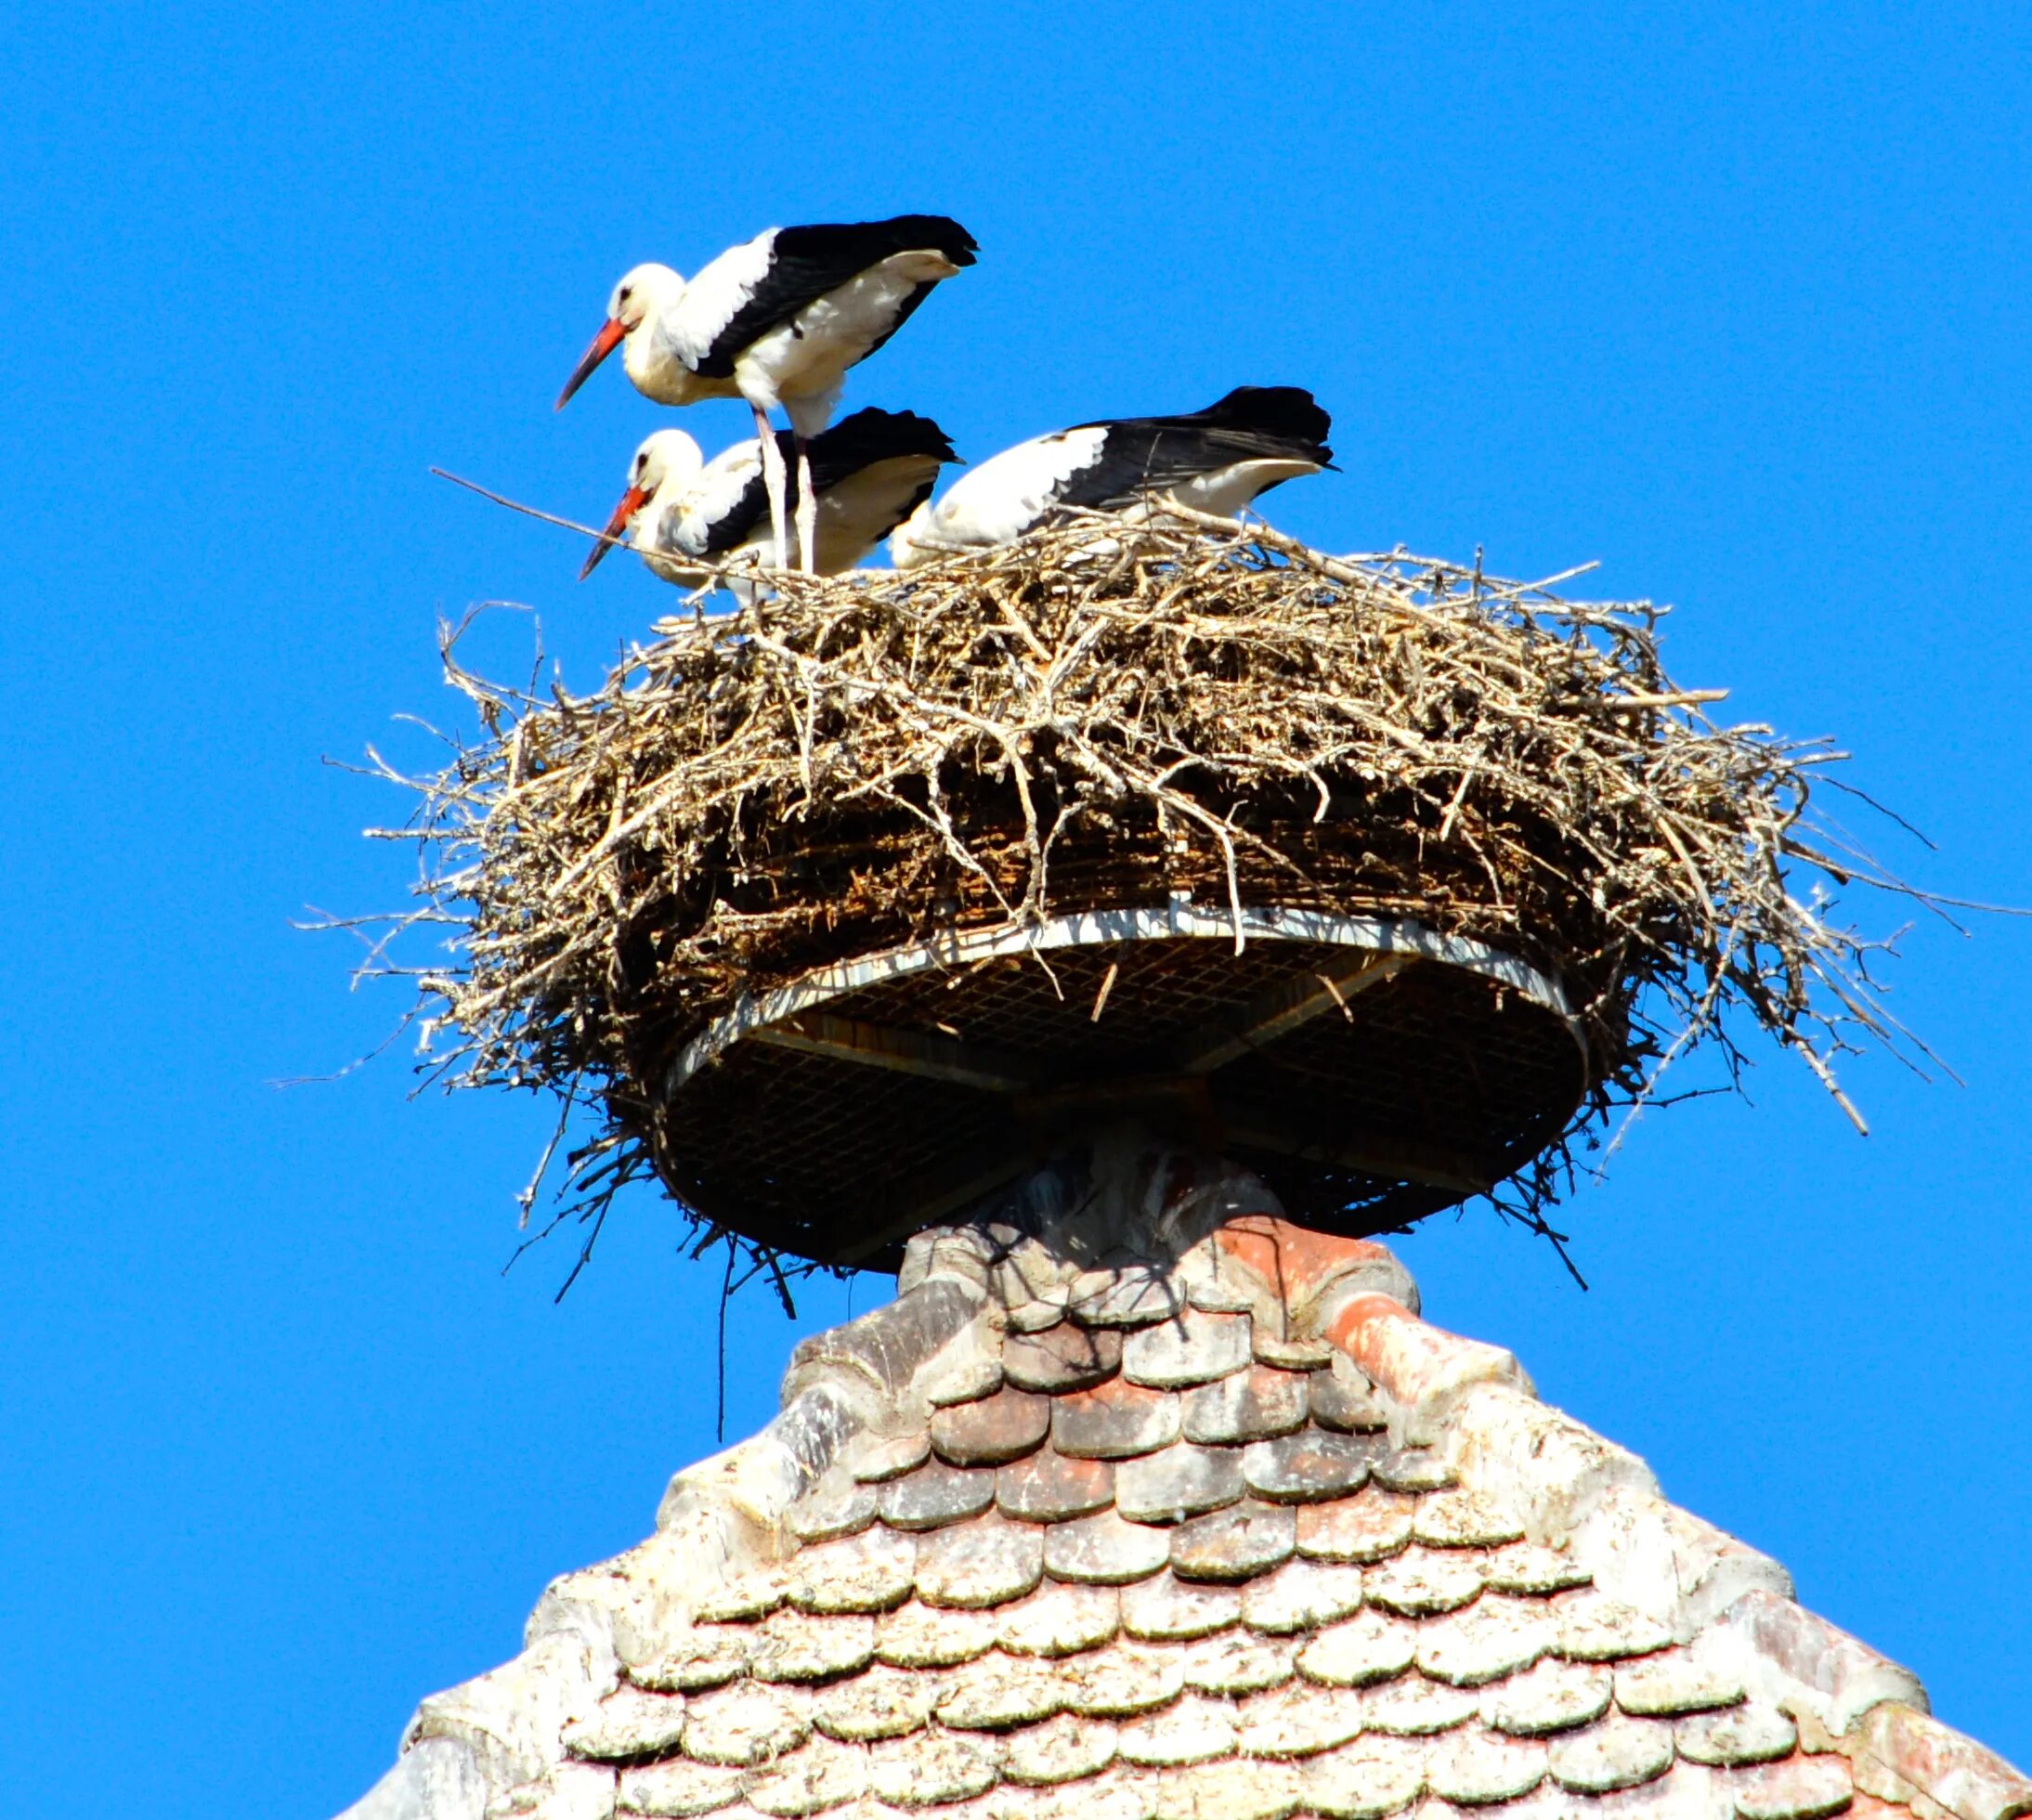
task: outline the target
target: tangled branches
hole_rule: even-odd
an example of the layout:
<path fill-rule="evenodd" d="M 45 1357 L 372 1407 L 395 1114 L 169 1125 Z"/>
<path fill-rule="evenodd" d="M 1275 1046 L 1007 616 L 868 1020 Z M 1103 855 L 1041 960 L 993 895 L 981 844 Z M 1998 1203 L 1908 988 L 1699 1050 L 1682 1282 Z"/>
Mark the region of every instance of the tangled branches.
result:
<path fill-rule="evenodd" d="M 1840 1098 L 1831 1064 L 1864 1041 L 1901 1038 L 1869 983 L 1869 942 L 1828 918 L 1824 883 L 1898 886 L 1810 812 L 1810 779 L 1838 753 L 1709 718 L 1719 693 L 1680 690 L 1662 670 L 1653 608 L 1581 604 L 1454 566 L 1404 555 L 1331 559 L 1273 534 L 1198 518 L 1126 530 L 1120 521 L 1079 521 L 906 576 L 784 577 L 776 599 L 735 615 L 671 620 L 588 696 L 505 690 L 446 662 L 489 735 L 413 786 L 426 863 L 419 915 L 454 927 L 450 963 L 421 974 L 426 1039 L 454 1083 L 536 1085 L 597 1100 L 608 1124 L 587 1158 L 600 1207 L 619 1178 L 646 1172 L 654 1083 L 680 1046 L 735 1002 L 832 961 L 951 930 L 1032 923 L 1069 909 L 1152 904 L 1181 891 L 1207 904 L 1273 904 L 1409 918 L 1512 952 L 1562 979 L 1592 1054 L 1583 1126 L 1653 1092 L 1666 1065 L 1702 1043 L 1739 1064 L 1739 1033 L 1754 1025 L 1799 1055 Z"/>

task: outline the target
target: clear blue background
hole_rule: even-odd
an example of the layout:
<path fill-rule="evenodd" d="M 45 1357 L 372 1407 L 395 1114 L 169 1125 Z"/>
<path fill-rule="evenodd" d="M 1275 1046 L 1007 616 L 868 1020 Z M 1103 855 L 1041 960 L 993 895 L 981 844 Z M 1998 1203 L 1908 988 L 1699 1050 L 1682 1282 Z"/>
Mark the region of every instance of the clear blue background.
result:
<path fill-rule="evenodd" d="M 1599 557 L 1601 592 L 1675 601 L 1670 655 L 1684 682 L 1734 687 L 1729 711 L 1852 746 L 1856 779 L 1925 825 L 1939 853 L 1873 826 L 1886 857 L 1947 891 L 2026 904 L 2028 21 L 2022 6 L 42 6 L 10 13 L 0 89 L 0 495 L 5 506 L 5 1225 L 0 1227 L 0 1778 L 11 1814 L 327 1814 L 374 1780 L 418 1696 L 505 1658 L 544 1580 L 645 1534 L 667 1472 L 712 1448 L 717 1268 L 683 1262 L 668 1207 L 640 1198 L 562 1308 L 563 1242 L 500 1274 L 546 1112 L 535 1100 L 414 1099 L 399 1052 L 332 1086 L 276 1087 L 371 1048 L 402 1008 L 394 988 L 346 995 L 346 941 L 291 932 L 306 904 L 355 912 L 400 901 L 408 860 L 357 835 L 405 804 L 320 758 L 428 754 L 395 714 L 457 715 L 436 673 L 434 615 L 497 596 L 529 604 L 578 684 L 672 597 L 628 559 L 576 588 L 580 543 L 426 477 L 436 462 L 576 517 L 603 515 L 656 411 L 604 372 L 561 419 L 549 408 L 622 267 L 656 256 L 686 268 L 767 224 L 939 209 L 977 232 L 983 256 L 855 379 L 851 398 L 933 412 L 970 455 L 1093 414 L 1195 408 L 1238 382 L 1306 383 L 1334 410 L 1344 473 L 1276 495 L 1279 520 L 1332 549 L 1408 545 L 1520 574 Z M 2025 1106 L 2032 930 L 1995 919 L 1914 930 L 1895 1001 L 1968 1080 L 1928 1086 L 1876 1058 L 1848 1071 L 1876 1134 L 1859 1140 L 1798 1068 L 1768 1059 L 1749 1105 L 1711 1100 L 1654 1117 L 1567 1215 L 1593 1294 L 1483 1210 L 1407 1242 L 1437 1320 L 1514 1346 L 1551 1398 L 1653 1461 L 1670 1494 L 1789 1562 L 1809 1604 L 1921 1672 L 1946 1719 L 2032 1761 Z M 794 1329 L 751 1296 L 731 1332 L 728 1435 L 764 1420 Z M 502 615 L 475 636 L 475 659 L 520 671 L 532 628 Z M 709 444 L 745 434 L 737 407 L 693 414 Z M 807 1326 L 845 1313 L 837 1287 L 800 1306 Z M 1889 930 L 1899 906 L 1858 898 L 1856 916 Z"/>

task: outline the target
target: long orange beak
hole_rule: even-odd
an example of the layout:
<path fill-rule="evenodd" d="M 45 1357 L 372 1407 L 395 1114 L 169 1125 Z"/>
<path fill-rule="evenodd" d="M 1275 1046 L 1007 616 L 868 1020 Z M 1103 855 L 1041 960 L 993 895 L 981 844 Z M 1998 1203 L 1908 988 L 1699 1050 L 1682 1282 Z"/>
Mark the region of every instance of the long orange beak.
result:
<path fill-rule="evenodd" d="M 649 497 L 648 492 L 631 485 L 622 497 L 605 529 L 605 538 L 611 540 L 619 540 L 629 524 L 646 502 Z M 612 541 L 603 541 L 594 545 L 580 572 L 579 580 L 584 580 L 616 544 Z"/>
<path fill-rule="evenodd" d="M 554 409 L 561 410 L 592 373 L 629 332 L 619 319 L 609 319 L 603 326 L 571 375 L 556 401 Z"/>

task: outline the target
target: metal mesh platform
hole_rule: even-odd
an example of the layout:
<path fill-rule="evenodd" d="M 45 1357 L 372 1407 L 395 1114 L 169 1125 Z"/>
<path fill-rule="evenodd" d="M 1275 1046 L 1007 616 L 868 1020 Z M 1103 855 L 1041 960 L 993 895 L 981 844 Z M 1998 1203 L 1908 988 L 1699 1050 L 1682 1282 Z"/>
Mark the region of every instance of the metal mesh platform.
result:
<path fill-rule="evenodd" d="M 1530 1160 L 1564 1127 L 1587 1087 L 1584 1051 L 1559 984 L 1511 956 L 1409 923 L 1270 909 L 1245 912 L 1241 952 L 1231 919 L 1178 902 L 1161 909 L 1088 913 L 1033 929 L 959 935 L 836 966 L 739 1007 L 692 1042 L 665 1072 L 656 1147 L 668 1185 L 689 1205 L 752 1239 L 826 1262 L 892 1268 L 905 1237 L 1028 1168 L 1096 1123 L 1131 1116 L 1182 1130 L 1257 1169 L 1308 1224 L 1355 1236 L 1397 1227 L 1482 1191 Z"/>

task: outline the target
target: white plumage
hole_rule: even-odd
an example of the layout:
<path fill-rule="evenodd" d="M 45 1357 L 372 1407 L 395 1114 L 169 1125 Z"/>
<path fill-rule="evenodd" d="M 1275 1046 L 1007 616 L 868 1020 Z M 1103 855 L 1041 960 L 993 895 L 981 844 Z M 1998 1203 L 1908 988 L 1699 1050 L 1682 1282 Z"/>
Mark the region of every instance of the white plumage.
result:
<path fill-rule="evenodd" d="M 1330 419 L 1307 392 L 1296 387 L 1241 387 L 1202 411 L 1168 417 L 1103 421 L 1035 438 L 1001 452 L 963 475 L 939 500 L 923 504 L 891 538 L 892 559 L 903 569 L 933 560 L 945 549 L 994 546 L 1012 540 L 1062 510 L 1074 507 L 1139 515 L 1168 499 L 1221 516 L 1237 513 L 1272 486 L 1331 466 Z"/>
<path fill-rule="evenodd" d="M 755 438 L 739 442 L 707 462 L 694 438 L 671 428 L 651 435 L 635 452 L 627 488 L 606 529 L 609 539 L 626 535 L 654 573 L 678 585 L 703 586 L 721 579 L 715 571 L 759 567 L 773 546 L 762 446 Z M 931 491 L 942 464 L 957 459 L 937 423 L 914 413 L 863 410 L 812 439 L 809 454 L 814 510 L 800 515 L 799 558 L 811 572 L 832 575 L 855 566 Z M 580 576 L 587 577 L 613 545 L 601 542 L 589 555 Z M 809 546 L 803 540 L 806 519 L 814 526 Z"/>
<path fill-rule="evenodd" d="M 636 266 L 614 289 L 606 321 L 558 398 L 561 407 L 617 344 L 623 348 L 623 367 L 638 390 L 658 402 L 682 406 L 708 397 L 740 396 L 753 410 L 779 565 L 787 558 L 786 471 L 768 418 L 779 405 L 787 412 L 801 469 L 807 441 L 828 422 L 848 370 L 879 347 L 909 317 L 938 282 L 974 262 L 975 241 L 957 222 L 936 215 L 905 215 L 883 221 L 772 229 L 716 257 L 689 281 L 661 264 Z M 815 508 L 815 492 L 804 472 L 799 490 L 806 520 Z M 800 526 L 800 549 L 815 548 L 816 531 L 809 521 Z"/>

